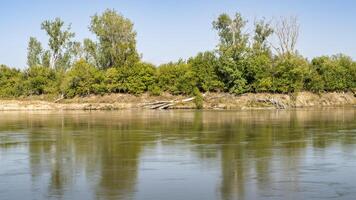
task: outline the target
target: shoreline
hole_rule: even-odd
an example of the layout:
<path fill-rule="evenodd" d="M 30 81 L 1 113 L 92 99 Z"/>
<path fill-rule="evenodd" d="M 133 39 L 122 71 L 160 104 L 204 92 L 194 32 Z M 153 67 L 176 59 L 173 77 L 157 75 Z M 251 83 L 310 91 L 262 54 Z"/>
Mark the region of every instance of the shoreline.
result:
<path fill-rule="evenodd" d="M 225 93 L 206 93 L 204 97 L 203 110 L 247 110 L 270 109 L 316 108 L 333 107 L 356 106 L 356 96 L 352 92 L 338 93 L 337 92 L 317 94 L 309 92 L 301 92 L 293 94 L 282 94 L 260 93 L 248 93 L 238 96 Z M 20 99 L 0 100 L 0 111 L 24 111 L 47 110 L 57 111 L 64 110 L 114 110 L 137 109 L 151 109 L 144 106 L 155 102 L 164 101 L 174 101 L 178 102 L 166 109 L 196 109 L 195 105 L 192 101 L 188 102 L 181 101 L 190 97 L 186 96 L 176 96 L 168 94 L 164 94 L 160 96 L 151 96 L 148 94 L 144 94 L 137 96 L 129 94 L 107 94 L 109 95 L 98 96 L 78 97 L 71 99 L 64 99 L 57 102 L 47 100 L 43 97 L 36 97 Z"/>

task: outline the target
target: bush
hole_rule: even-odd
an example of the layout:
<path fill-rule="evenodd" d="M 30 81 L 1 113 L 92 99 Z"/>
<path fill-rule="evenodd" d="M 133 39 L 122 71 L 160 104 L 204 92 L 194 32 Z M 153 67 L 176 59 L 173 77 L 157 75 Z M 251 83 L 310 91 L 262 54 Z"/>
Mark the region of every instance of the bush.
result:
<path fill-rule="evenodd" d="M 156 85 L 153 85 L 149 87 L 148 90 L 149 91 L 151 95 L 156 96 L 157 96 L 161 95 L 162 91 L 161 92 L 161 88 Z"/>
<path fill-rule="evenodd" d="M 140 94 L 149 90 L 149 88 L 153 86 L 156 82 L 156 69 L 153 65 L 145 63 L 138 63 L 131 67 L 110 68 L 106 71 L 105 76 L 105 82 L 108 92 L 125 92 L 135 94 Z"/>
<path fill-rule="evenodd" d="M 195 77 L 196 77 L 196 84 L 199 90 L 204 91 L 222 91 L 224 86 L 223 82 L 220 81 L 217 73 L 217 69 L 218 65 L 216 56 L 211 52 L 203 52 L 205 53 L 200 53 L 195 57 L 191 58 L 188 60 L 188 64 L 190 65 Z"/>
<path fill-rule="evenodd" d="M 25 78 L 25 93 L 29 95 L 54 94 L 53 93 L 59 92 L 58 91 L 58 86 L 56 76 L 56 74 L 54 70 L 48 67 L 40 66 L 32 66 L 26 70 L 24 74 Z"/>
<path fill-rule="evenodd" d="M 273 72 L 273 86 L 272 90 L 276 92 L 283 93 L 288 93 L 300 91 L 304 89 L 304 83 L 308 73 L 309 65 L 307 61 L 303 58 L 299 56 L 295 55 L 291 55 L 287 57 L 278 58 L 276 65 Z"/>
<path fill-rule="evenodd" d="M 193 90 L 196 86 L 196 79 L 195 75 L 191 69 L 190 65 L 183 62 L 179 62 L 177 63 L 171 63 L 163 65 L 158 68 L 158 86 L 164 91 L 166 91 L 176 95 L 179 94 L 192 94 Z"/>
<path fill-rule="evenodd" d="M 324 82 L 322 78 L 315 69 L 311 68 L 310 69 L 310 70 L 306 77 L 305 82 L 305 88 L 306 90 L 314 92 L 319 93 L 323 91 L 324 91 L 325 86 Z"/>
<path fill-rule="evenodd" d="M 0 96 L 3 97 L 16 97 L 20 96 L 23 92 L 23 74 L 18 70 L 10 68 L 4 65 L 0 65 Z"/>
<path fill-rule="evenodd" d="M 194 89 L 193 93 L 195 98 L 194 101 L 195 104 L 197 109 L 202 109 L 203 107 L 203 97 L 201 93 L 198 88 L 194 88 Z"/>
<path fill-rule="evenodd" d="M 272 61 L 269 55 L 265 53 L 266 54 L 262 54 L 252 55 L 252 56 L 248 58 L 248 67 L 245 68 L 244 73 L 244 78 L 247 82 L 247 87 L 248 91 L 253 92 L 264 92 L 271 91 L 273 86 L 272 79 L 272 72 L 273 70 L 272 65 Z"/>
<path fill-rule="evenodd" d="M 243 76 L 243 69 L 246 67 L 243 65 L 247 64 L 242 60 L 235 61 L 234 59 L 228 55 L 229 56 L 221 56 L 219 60 L 218 74 L 220 79 L 224 84 L 224 90 L 234 94 L 241 94 L 245 92 L 246 92 L 247 85 L 247 81 L 246 80 Z"/>
<path fill-rule="evenodd" d="M 312 59 L 312 67 L 320 76 L 324 84 L 324 89 L 327 91 L 342 91 L 349 90 L 356 87 L 356 67 L 355 62 L 353 62 L 351 58 L 343 55 L 335 55 L 337 56 L 327 57 L 325 56 Z"/>
<path fill-rule="evenodd" d="M 63 92 L 66 97 L 73 97 L 77 95 L 81 96 L 85 96 L 91 94 L 103 94 L 106 90 L 105 86 L 103 82 L 104 77 L 102 72 L 82 59 L 74 64 L 72 68 L 67 72 L 61 87 Z"/>

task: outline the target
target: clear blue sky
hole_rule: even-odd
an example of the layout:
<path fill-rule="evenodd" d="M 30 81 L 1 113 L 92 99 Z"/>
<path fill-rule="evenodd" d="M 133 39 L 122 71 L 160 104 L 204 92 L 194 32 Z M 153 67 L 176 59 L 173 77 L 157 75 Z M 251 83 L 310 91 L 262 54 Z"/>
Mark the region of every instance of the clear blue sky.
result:
<path fill-rule="evenodd" d="M 225 12 L 229 13 L 240 12 L 251 22 L 263 16 L 268 19 L 291 15 L 298 15 L 301 25 L 301 33 L 298 48 L 303 55 L 310 57 L 328 54 L 345 53 L 355 58 L 356 48 L 356 1 L 350 0 L 214 0 L 101 0 L 63 0 L 59 1 L 37 0 L 27 1 L 14 0 L 10 1 L 1 1 L 0 6 L 0 63 L 15 67 L 22 68 L 26 66 L 26 50 L 29 37 L 34 36 L 46 44 L 46 36 L 40 29 L 40 23 L 45 20 L 60 17 L 67 23 L 72 23 L 72 29 L 76 34 L 76 39 L 81 41 L 85 37 L 93 38 L 94 37 L 88 30 L 90 18 L 93 14 L 102 12 L 107 8 L 114 8 L 133 21 L 138 35 L 137 39 L 139 52 L 143 54 L 143 60 L 157 64 L 189 57 L 195 55 L 198 51 L 211 50 L 216 46 L 217 40 L 216 33 L 212 30 L 211 23 L 220 13 Z"/>

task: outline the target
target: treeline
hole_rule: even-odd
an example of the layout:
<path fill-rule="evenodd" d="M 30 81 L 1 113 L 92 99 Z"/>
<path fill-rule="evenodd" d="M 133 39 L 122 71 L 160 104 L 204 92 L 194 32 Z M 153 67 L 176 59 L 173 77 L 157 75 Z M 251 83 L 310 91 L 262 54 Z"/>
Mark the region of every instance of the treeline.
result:
<path fill-rule="evenodd" d="M 103 13 L 92 16 L 89 30 L 96 35 L 96 40 L 85 39 L 82 43 L 74 41 L 75 34 L 71 30 L 59 17 L 52 21 L 45 21 L 40 26 L 48 35 L 48 49 L 44 49 L 39 41 L 33 37 L 29 39 L 27 61 L 28 66 L 24 71 L 0 65 L 0 97 L 14 97 L 36 95 L 61 95 L 68 98 L 93 94 L 118 93 L 140 94 L 146 92 L 156 96 L 166 92 L 176 95 L 180 94 L 201 96 L 200 92 L 226 92 L 237 94 L 252 92 L 290 93 L 301 91 L 323 92 L 328 91 L 350 91 L 356 89 L 356 62 L 346 55 L 325 56 L 315 58 L 310 61 L 299 54 L 295 48 L 299 32 L 299 26 L 296 18 L 283 18 L 278 22 L 274 24 L 261 20 L 254 23 L 254 29 L 252 33 L 246 33 L 246 20 L 239 14 L 232 16 L 225 14 L 220 15 L 213 23 L 213 27 L 218 33 L 220 41 L 215 50 L 199 53 L 194 57 L 157 66 L 142 61 L 136 49 L 136 34 L 131 21 L 113 10 L 107 10 Z M 277 41 L 273 46 L 269 41 L 270 37 L 275 37 Z"/>

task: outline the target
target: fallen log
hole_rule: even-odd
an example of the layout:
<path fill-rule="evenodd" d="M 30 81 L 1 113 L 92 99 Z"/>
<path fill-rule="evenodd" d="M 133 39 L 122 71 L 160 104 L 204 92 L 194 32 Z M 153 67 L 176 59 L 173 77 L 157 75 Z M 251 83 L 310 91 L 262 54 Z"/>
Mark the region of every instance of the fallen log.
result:
<path fill-rule="evenodd" d="M 169 103 L 171 104 L 166 104 L 159 107 L 157 108 L 160 109 L 168 109 L 169 107 L 174 105 L 174 103 Z"/>
<path fill-rule="evenodd" d="M 265 99 L 256 99 L 257 102 L 268 103 L 272 104 L 274 106 L 278 109 L 285 109 L 288 107 L 285 104 L 279 101 L 272 98 L 273 99 L 265 98 L 267 99 L 263 98 Z"/>
<path fill-rule="evenodd" d="M 64 99 L 64 95 L 62 93 L 61 97 L 60 97 L 53 102 L 56 103 Z"/>
<path fill-rule="evenodd" d="M 164 106 L 169 105 L 173 103 L 160 103 L 162 104 L 158 104 L 148 107 L 151 109 L 161 109 L 161 107 L 166 107 Z"/>
<path fill-rule="evenodd" d="M 142 107 L 152 109 L 168 109 L 170 107 L 180 103 L 184 103 L 192 101 L 196 98 L 195 97 L 192 97 L 188 98 L 180 100 L 164 101 L 159 101 L 146 103 L 142 105 Z"/>

